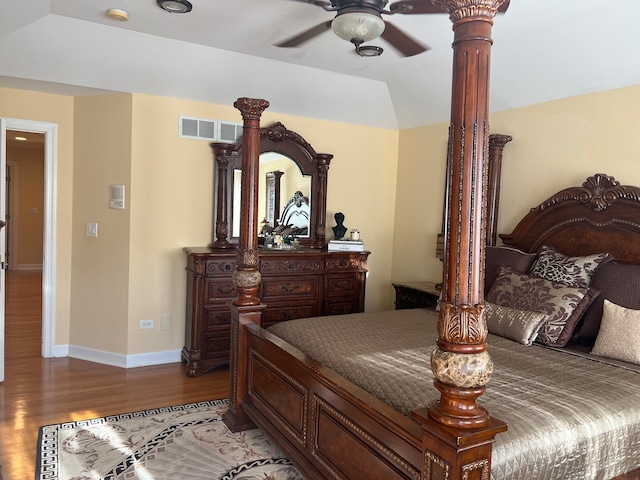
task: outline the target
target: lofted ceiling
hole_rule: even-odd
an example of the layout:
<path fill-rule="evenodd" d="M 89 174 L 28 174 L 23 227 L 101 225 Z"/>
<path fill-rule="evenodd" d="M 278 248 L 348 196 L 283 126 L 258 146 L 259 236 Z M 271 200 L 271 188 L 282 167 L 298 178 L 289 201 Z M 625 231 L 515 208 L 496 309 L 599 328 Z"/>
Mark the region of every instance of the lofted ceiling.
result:
<path fill-rule="evenodd" d="M 404 58 L 381 38 L 370 43 L 385 48 L 381 57 L 363 58 L 355 54 L 352 44 L 338 38 L 329 30 L 297 48 L 278 48 L 273 45 L 335 16 L 317 6 L 293 0 L 191 0 L 193 11 L 187 14 L 170 14 L 160 9 L 154 0 L 0 0 L 0 86 L 81 96 L 103 92 L 135 92 L 230 105 L 240 96 L 264 98 L 271 102 L 270 111 L 382 128 L 403 129 L 449 120 L 453 29 L 447 14 L 383 16 L 387 20 L 430 47 L 426 53 Z M 512 0 L 508 12 L 494 19 L 490 108 L 497 111 L 580 94 L 640 84 L 640 67 L 635 46 L 640 45 L 640 0 Z M 129 21 L 120 23 L 105 16 L 107 8 L 122 8 L 129 12 Z"/>

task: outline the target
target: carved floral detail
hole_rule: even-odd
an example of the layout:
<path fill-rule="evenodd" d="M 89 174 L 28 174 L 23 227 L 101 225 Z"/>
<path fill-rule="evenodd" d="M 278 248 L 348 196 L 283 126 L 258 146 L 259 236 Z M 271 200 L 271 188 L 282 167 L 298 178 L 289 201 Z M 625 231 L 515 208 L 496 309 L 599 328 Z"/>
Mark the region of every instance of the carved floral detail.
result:
<path fill-rule="evenodd" d="M 595 174 L 594 176 L 588 177 L 581 187 L 571 187 L 563 190 L 554 195 L 535 208 L 540 211 L 553 206 L 564 201 L 573 200 L 580 202 L 592 210 L 597 212 L 605 210 L 618 200 L 622 199 L 640 202 L 640 188 L 633 186 L 621 185 L 614 177 L 603 174 Z"/>
<path fill-rule="evenodd" d="M 237 255 L 237 262 L 238 266 L 247 267 L 251 268 L 252 267 L 257 268 L 259 257 L 258 250 L 254 248 L 255 249 L 239 249 Z"/>
<path fill-rule="evenodd" d="M 474 17 L 487 17 L 489 20 L 496 16 L 497 10 L 506 0 L 433 0 L 433 4 L 440 7 L 445 11 L 450 14 L 450 20 L 455 23 L 461 20 Z"/>
<path fill-rule="evenodd" d="M 234 107 L 237 108 L 245 119 L 255 119 L 259 120 L 261 116 L 265 109 L 269 107 L 269 101 L 262 99 L 255 99 L 244 97 L 242 97 L 237 99 L 234 103 Z"/>
<path fill-rule="evenodd" d="M 440 302 L 440 314 L 438 322 L 438 334 L 440 339 L 451 344 L 480 345 L 484 343 L 488 333 L 486 323 L 482 316 L 485 305 L 463 305 L 455 306 L 446 302 Z"/>

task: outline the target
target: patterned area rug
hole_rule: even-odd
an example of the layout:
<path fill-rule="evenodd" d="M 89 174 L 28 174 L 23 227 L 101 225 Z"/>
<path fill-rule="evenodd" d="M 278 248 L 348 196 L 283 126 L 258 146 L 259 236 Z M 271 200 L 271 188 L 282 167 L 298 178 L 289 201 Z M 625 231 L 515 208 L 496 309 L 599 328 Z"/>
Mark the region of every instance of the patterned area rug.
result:
<path fill-rule="evenodd" d="M 227 400 L 219 400 L 143 411 L 94 419 L 41 427 L 38 442 L 38 455 L 35 479 L 44 480 L 239 480 L 304 480 L 279 449 L 258 429 L 233 434 L 227 428 L 220 417 L 227 409 Z"/>

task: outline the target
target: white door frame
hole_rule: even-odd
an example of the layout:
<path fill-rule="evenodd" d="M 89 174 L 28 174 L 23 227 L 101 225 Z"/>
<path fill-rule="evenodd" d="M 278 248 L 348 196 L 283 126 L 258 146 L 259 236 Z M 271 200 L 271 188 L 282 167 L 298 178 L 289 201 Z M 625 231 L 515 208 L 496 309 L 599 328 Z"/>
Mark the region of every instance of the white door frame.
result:
<path fill-rule="evenodd" d="M 44 162 L 44 222 L 42 288 L 42 356 L 46 358 L 54 357 L 55 327 L 56 257 L 56 208 L 57 186 L 57 124 L 53 123 L 6 118 L 2 120 L 1 130 L 1 139 L 6 140 L 6 130 L 16 130 L 37 133 L 43 133 L 45 137 Z M 0 325 L 4 342 L 4 311 L 1 312 Z M 6 145 L 2 145 L 0 154 L 6 159 Z M 4 354 L 2 350 L 2 358 L 0 366 L 4 367 Z M 3 377 L 4 368 L 0 372 L 0 382 Z M 5 182 L 5 172 L 1 172 L 3 182 Z"/>

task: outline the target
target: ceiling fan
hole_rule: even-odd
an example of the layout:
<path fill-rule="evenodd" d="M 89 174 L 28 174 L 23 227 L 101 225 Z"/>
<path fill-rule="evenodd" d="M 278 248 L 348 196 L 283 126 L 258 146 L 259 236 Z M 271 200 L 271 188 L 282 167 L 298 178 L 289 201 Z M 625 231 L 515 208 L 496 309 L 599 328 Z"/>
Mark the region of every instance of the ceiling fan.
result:
<path fill-rule="evenodd" d="M 279 47 L 296 47 L 330 29 L 339 37 L 354 44 L 356 53 L 362 56 L 377 56 L 383 53 L 382 47 L 362 44 L 380 37 L 384 39 L 404 56 L 409 57 L 427 51 L 429 47 L 416 40 L 400 29 L 382 19 L 382 14 L 390 15 L 397 14 L 440 14 L 445 13 L 441 8 L 434 6 L 430 0 L 401 0 L 393 3 L 385 10 L 389 0 L 295 0 L 317 6 L 327 11 L 337 12 L 334 19 L 317 25 L 275 45 Z M 503 13 L 508 7 L 510 0 L 506 0 L 497 11 Z"/>

